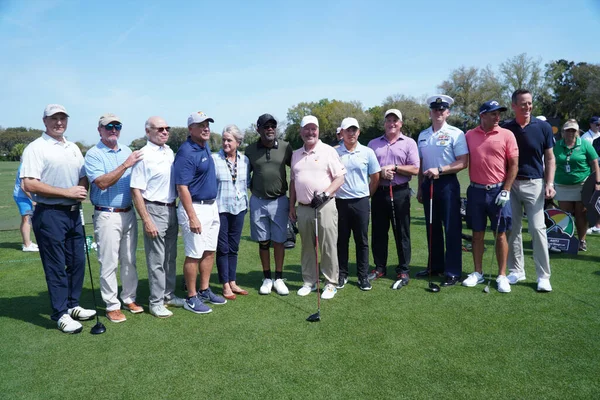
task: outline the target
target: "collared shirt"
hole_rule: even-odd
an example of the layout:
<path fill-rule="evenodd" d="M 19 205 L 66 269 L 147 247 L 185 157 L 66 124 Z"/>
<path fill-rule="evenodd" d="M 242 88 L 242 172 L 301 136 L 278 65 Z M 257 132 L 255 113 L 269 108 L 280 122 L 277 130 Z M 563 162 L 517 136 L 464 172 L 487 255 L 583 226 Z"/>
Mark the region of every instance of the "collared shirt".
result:
<path fill-rule="evenodd" d="M 143 159 L 137 162 L 133 167 L 131 171 L 131 180 L 130 184 L 131 188 L 140 189 L 142 196 L 145 200 L 164 203 L 171 203 L 176 199 L 177 195 L 174 180 L 173 171 L 174 153 L 168 145 L 159 146 L 149 141 L 141 150 L 143 154 Z"/>
<path fill-rule="evenodd" d="M 112 172 L 125 162 L 132 152 L 128 147 L 117 143 L 118 149 L 112 150 L 100 141 L 97 145 L 92 148 L 86 153 L 85 160 L 85 168 L 90 184 L 90 201 L 96 206 L 123 208 L 131 207 L 132 201 L 130 187 L 131 170 L 127 169 L 116 183 L 103 191 L 95 184 L 95 180 L 102 175 Z"/>
<path fill-rule="evenodd" d="M 299 203 L 309 204 L 312 200 L 315 192 L 321 193 L 325 191 L 335 178 L 346 174 L 346 170 L 340 159 L 336 150 L 319 140 L 313 149 L 307 152 L 304 146 L 293 152 L 291 163 L 291 178 L 294 182 L 296 194 L 296 198 Z"/>
<path fill-rule="evenodd" d="M 245 150 L 245 155 L 249 158 L 252 176 L 249 186 L 253 195 L 262 198 L 273 199 L 285 195 L 288 189 L 286 166 L 290 166 L 292 154 L 292 149 L 288 142 L 281 140 L 276 140 L 273 148 L 268 148 L 263 145 L 260 138 L 258 141 L 249 145 Z"/>
<path fill-rule="evenodd" d="M 546 149 L 550 149 L 554 147 L 554 142 L 552 128 L 547 122 L 531 117 L 530 123 L 523 128 L 513 119 L 500 126 L 511 131 L 515 136 L 519 150 L 519 167 L 517 176 L 532 179 L 540 179 L 544 177 L 544 172 L 543 157 Z"/>
<path fill-rule="evenodd" d="M 436 168 L 445 166 L 455 162 L 457 157 L 468 154 L 469 150 L 463 132 L 459 129 L 444 122 L 443 126 L 438 131 L 434 132 L 432 126 L 420 133 L 418 139 L 418 144 L 419 156 L 423 165 L 422 167 L 424 171 L 432 168 Z"/>
<path fill-rule="evenodd" d="M 368 147 L 374 151 L 380 166 L 393 165 L 397 165 L 401 166 L 412 165 L 419 169 L 420 163 L 418 149 L 415 141 L 401 133 L 395 143 L 390 143 L 384 135 L 378 138 L 373 139 L 368 143 Z M 395 174 L 391 184 L 396 185 L 406 183 L 412 179 L 412 176 L 407 176 L 399 174 Z"/>
<path fill-rule="evenodd" d="M 175 157 L 174 165 L 175 185 L 187 185 L 193 202 L 216 199 L 217 193 L 217 185 L 215 167 L 208 143 L 202 146 L 196 143 L 189 137 L 180 147 Z"/>
<path fill-rule="evenodd" d="M 15 184 L 13 190 L 13 197 L 18 198 L 27 198 L 28 200 L 28 196 L 25 193 L 21 187 L 21 182 L 20 173 L 22 166 L 22 164 L 20 164 L 17 170 Z"/>
<path fill-rule="evenodd" d="M 591 129 L 589 130 L 581 136 L 581 139 L 585 140 L 591 143 L 593 143 L 594 140 L 600 137 L 600 131 L 597 133 L 593 132 Z"/>
<path fill-rule="evenodd" d="M 353 151 L 349 151 L 342 142 L 336 149 L 342 163 L 345 167 L 347 172 L 344 183 L 336 194 L 336 197 L 342 199 L 354 199 L 366 197 L 370 196 L 369 189 L 369 175 L 382 171 L 381 170 L 379 163 L 372 149 L 357 142 L 355 149 Z"/>
<path fill-rule="evenodd" d="M 563 139 L 557 142 L 553 150 L 555 156 L 556 162 L 555 183 L 563 185 L 574 185 L 585 181 L 592 172 L 589 163 L 599 157 L 591 144 L 587 141 L 577 137 L 574 148 L 568 148 Z"/>
<path fill-rule="evenodd" d="M 217 189 L 217 204 L 219 213 L 228 213 L 236 215 L 248 208 L 247 185 L 249 178 L 249 159 L 238 151 L 236 156 L 237 160 L 235 164 L 230 163 L 222 149 L 217 153 L 212 154 L 216 169 Z M 235 174 L 235 183 L 233 178 Z"/>
<path fill-rule="evenodd" d="M 80 150 L 77 145 L 64 139 L 64 143 L 55 139 L 43 132 L 41 137 L 35 140 L 28 145 L 24 151 L 22 167 L 20 175 L 21 178 L 33 178 L 38 179 L 42 182 L 51 186 L 61 188 L 69 188 L 78 185 L 80 179 L 85 177 L 84 159 Z M 33 200 L 40 203 L 56 205 L 72 205 L 78 201 L 72 199 L 55 197 L 47 197 L 32 193 Z"/>
<path fill-rule="evenodd" d="M 468 131 L 465 136 L 466 142 L 468 146 L 470 156 L 469 165 L 469 175 L 471 182 L 483 185 L 495 184 L 505 181 L 507 172 L 508 160 L 519 156 L 518 148 L 516 140 L 512 132 L 506 129 L 498 127 L 486 133 L 480 125 L 474 129 Z"/>

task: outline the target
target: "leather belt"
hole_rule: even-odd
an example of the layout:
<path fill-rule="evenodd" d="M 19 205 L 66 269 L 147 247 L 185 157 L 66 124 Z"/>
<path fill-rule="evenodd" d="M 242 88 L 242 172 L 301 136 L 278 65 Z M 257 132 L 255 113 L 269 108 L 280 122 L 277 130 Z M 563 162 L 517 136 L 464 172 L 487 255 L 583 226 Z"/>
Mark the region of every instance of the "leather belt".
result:
<path fill-rule="evenodd" d="M 176 203 L 175 201 L 171 202 L 172 203 L 167 203 L 159 202 L 155 201 L 145 200 L 146 203 L 148 203 L 156 205 L 171 207 L 175 207 Z"/>
<path fill-rule="evenodd" d="M 475 183 L 472 182 L 470 185 L 472 187 L 480 189 L 484 189 L 488 191 L 492 189 L 500 187 L 500 186 L 504 185 L 504 182 L 500 182 L 500 183 L 484 185 Z"/>
<path fill-rule="evenodd" d="M 132 208 L 132 206 L 125 208 L 105 207 L 101 206 L 95 206 L 94 209 L 98 211 L 107 212 L 113 212 L 122 213 L 130 211 Z"/>
<path fill-rule="evenodd" d="M 208 199 L 210 200 L 205 200 L 193 201 L 193 204 L 201 204 L 209 205 L 213 204 L 216 200 L 217 199 Z"/>
<path fill-rule="evenodd" d="M 522 176 L 518 176 L 514 179 L 521 181 L 526 181 L 535 179 L 537 178 L 533 178 Z"/>
<path fill-rule="evenodd" d="M 47 204 L 41 203 L 37 203 L 35 208 L 40 207 L 46 209 L 51 209 L 65 211 L 78 211 L 80 208 L 81 203 L 77 203 L 72 205 Z"/>

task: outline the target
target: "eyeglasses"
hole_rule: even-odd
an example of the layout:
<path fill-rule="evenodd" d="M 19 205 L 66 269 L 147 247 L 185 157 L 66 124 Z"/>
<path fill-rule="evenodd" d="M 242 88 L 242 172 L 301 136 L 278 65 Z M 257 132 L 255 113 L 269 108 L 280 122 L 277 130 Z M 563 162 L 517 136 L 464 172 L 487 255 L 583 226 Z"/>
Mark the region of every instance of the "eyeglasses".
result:
<path fill-rule="evenodd" d="M 171 127 L 167 126 L 168 127 L 154 127 L 154 129 L 155 129 L 159 132 L 170 132 Z"/>
<path fill-rule="evenodd" d="M 262 127 L 266 130 L 271 129 L 276 129 L 277 125 L 273 124 L 267 124 Z"/>
<path fill-rule="evenodd" d="M 121 131 L 122 127 L 122 124 L 115 124 L 111 123 L 104 126 L 104 128 L 108 131 L 113 131 L 114 128 L 117 131 Z"/>

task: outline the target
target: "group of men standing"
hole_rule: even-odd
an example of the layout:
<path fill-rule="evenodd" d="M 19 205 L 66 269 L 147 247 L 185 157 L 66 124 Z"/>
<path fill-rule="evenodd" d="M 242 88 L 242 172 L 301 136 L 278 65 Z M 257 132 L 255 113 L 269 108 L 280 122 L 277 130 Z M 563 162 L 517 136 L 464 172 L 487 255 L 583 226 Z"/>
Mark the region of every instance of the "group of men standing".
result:
<path fill-rule="evenodd" d="M 401 286 L 409 284 L 411 253 L 409 180 L 418 175 L 418 201 L 424 204 L 429 250 L 428 268 L 415 276 L 443 275 L 445 287 L 459 284 L 462 273 L 460 188 L 456 174 L 468 166 L 471 183 L 467 191 L 467 215 L 473 230 L 474 271 L 461 284 L 469 287 L 483 282 L 482 260 L 484 236 L 488 218 L 494 232 L 498 266 L 498 291 L 510 292 L 510 285 L 525 279 L 521 228 L 523 207 L 528 214 L 539 291 L 552 291 L 543 212 L 544 199 L 553 197 L 554 160 L 551 126 L 531 116 L 532 101 L 530 92 L 518 89 L 511 97 L 515 118 L 499 128 L 500 113 L 507 110 L 494 101 L 485 102 L 480 109 L 481 125 L 465 134 L 446 123 L 453 100 L 443 94 L 428 98 L 432 126 L 419 134 L 417 142 L 402 133 L 402 112 L 392 108 L 384 113 L 385 134 L 362 146 L 358 141 L 361 129 L 355 117 L 344 118 L 339 129 L 340 146 L 332 147 L 319 140 L 319 120 L 313 116 L 305 116 L 299 125 L 303 146 L 295 151 L 276 135 L 277 121 L 269 114 L 260 115 L 256 125 L 261 138 L 246 149 L 251 175 L 250 221 L 252 238 L 257 241 L 264 278 L 258 293 L 268 295 L 274 287 L 279 296 L 290 293 L 283 279 L 284 249 L 288 220 L 297 221 L 302 243 L 301 259 L 303 284 L 297 295 L 305 296 L 316 290 L 319 268 L 326 280 L 321 298 L 330 300 L 348 281 L 348 246 L 351 234 L 355 239 L 358 288 L 370 291 L 371 281 L 386 276 L 388 264 L 388 235 L 391 221 L 398 259 L 395 278 Z M 182 307 L 197 314 L 213 311 L 205 303 L 224 304 L 228 301 L 212 292 L 209 285 L 219 229 L 215 168 L 208 143 L 212 118 L 201 112 L 188 116 L 189 137 L 175 156 L 167 144 L 170 128 L 162 117 L 150 117 L 144 125 L 148 142 L 141 150 L 132 151 L 118 141 L 123 124 L 115 114 L 103 114 L 98 122 L 99 142 L 83 157 L 78 147 L 64 137 L 69 118 L 65 107 L 51 103 L 44 111 L 45 133 L 25 149 L 21 174 L 26 189 L 37 203 L 32 224 L 39 246 L 53 311 L 52 318 L 63 333 L 81 332 L 80 320 L 92 318 L 96 312 L 79 307 L 85 265 L 83 225 L 80 217 L 81 201 L 90 193 L 100 269 L 100 288 L 108 319 L 115 323 L 127 320 L 121 309 L 134 313 L 144 312 L 136 300 L 138 280 L 136 265 L 137 223 L 134 205 L 142 221 L 150 294 L 150 313 L 162 319 L 173 315 L 168 306 Z M 175 296 L 178 226 L 182 229 L 185 255 L 184 274 L 188 294 L 185 299 Z M 371 216 L 373 222 L 371 242 L 375 268 L 369 273 L 368 223 Z M 271 273 L 270 247 L 274 247 L 275 277 Z M 122 288 L 119 296 L 117 274 L 119 264 Z M 289 196 L 286 172 L 290 166 Z M 195 282 L 200 272 L 200 288 Z"/>

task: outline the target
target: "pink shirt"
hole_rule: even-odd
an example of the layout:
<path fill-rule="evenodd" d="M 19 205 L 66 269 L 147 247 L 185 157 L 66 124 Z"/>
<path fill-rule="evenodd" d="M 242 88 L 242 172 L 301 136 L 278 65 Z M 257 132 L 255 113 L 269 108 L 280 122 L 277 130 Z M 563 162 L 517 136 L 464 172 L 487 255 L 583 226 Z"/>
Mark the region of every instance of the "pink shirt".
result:
<path fill-rule="evenodd" d="M 313 198 L 315 192 L 323 192 L 327 189 L 334 179 L 342 175 L 346 174 L 346 170 L 339 158 L 337 151 L 332 147 L 323 143 L 320 140 L 311 152 L 306 152 L 304 146 L 293 152 L 291 163 L 291 178 L 294 182 L 297 202 L 305 204 L 309 204 Z"/>
<path fill-rule="evenodd" d="M 518 147 L 514 134 L 509 130 L 499 127 L 487 133 L 479 126 L 476 128 L 468 131 L 465 135 L 470 155 L 469 166 L 469 174 L 471 182 L 484 185 L 493 184 L 504 182 L 507 170 L 508 160 L 519 156 Z"/>

